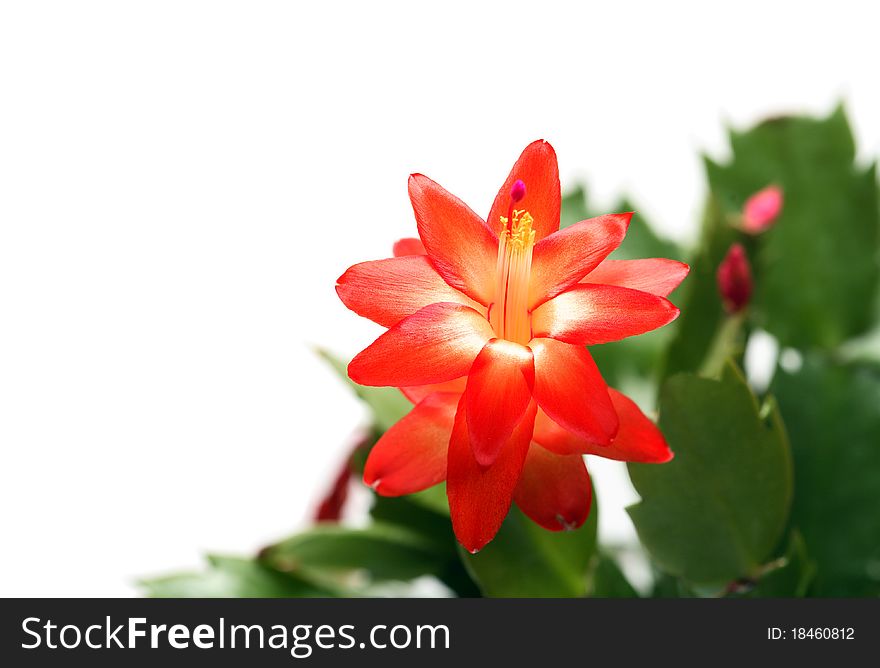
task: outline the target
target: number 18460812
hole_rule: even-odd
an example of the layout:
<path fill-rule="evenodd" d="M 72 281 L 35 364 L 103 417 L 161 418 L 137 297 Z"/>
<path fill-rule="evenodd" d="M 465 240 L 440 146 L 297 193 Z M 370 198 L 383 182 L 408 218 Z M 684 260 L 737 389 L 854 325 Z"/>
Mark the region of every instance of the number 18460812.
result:
<path fill-rule="evenodd" d="M 769 627 L 767 630 L 767 638 L 770 640 L 783 640 L 787 639 L 796 640 L 855 640 L 854 627 L 793 627 L 786 629 L 775 627 Z"/>

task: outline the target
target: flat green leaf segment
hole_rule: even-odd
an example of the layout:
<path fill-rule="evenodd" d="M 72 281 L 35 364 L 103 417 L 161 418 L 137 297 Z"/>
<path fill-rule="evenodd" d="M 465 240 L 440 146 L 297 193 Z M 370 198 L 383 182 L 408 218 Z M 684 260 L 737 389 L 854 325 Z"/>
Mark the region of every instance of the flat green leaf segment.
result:
<path fill-rule="evenodd" d="M 778 371 L 772 386 L 790 433 L 797 485 L 792 510 L 792 523 L 803 535 L 809 555 L 816 561 L 818 569 L 812 593 L 821 596 L 880 596 L 880 448 L 880 363 L 839 364 L 816 355 L 807 358 L 802 368 L 795 372 Z"/>
<path fill-rule="evenodd" d="M 358 570 L 366 572 L 372 581 L 395 580 L 407 580 L 423 575 L 441 573 L 445 565 L 444 555 L 436 550 L 432 542 L 417 534 L 399 527 L 376 523 L 362 529 L 352 529 L 336 525 L 320 525 L 292 537 L 267 549 L 261 556 L 265 563 L 281 571 L 306 573 L 317 577 Z"/>
<path fill-rule="evenodd" d="M 752 259 L 756 289 L 753 302 L 755 323 L 776 336 L 783 345 L 800 347 L 819 346 L 829 348 L 868 329 L 880 275 L 877 258 L 880 229 L 876 164 L 864 169 L 856 166 L 854 140 L 845 114 L 840 107 L 827 118 L 786 117 L 769 120 L 748 131 L 731 133 L 732 160 L 727 164 L 705 161 L 711 190 L 725 216 L 736 216 L 750 195 L 771 183 L 782 186 L 785 199 L 782 214 L 774 226 L 757 238 Z"/>
<path fill-rule="evenodd" d="M 537 525 L 514 506 L 494 540 L 474 556 L 460 549 L 466 567 L 485 597 L 582 597 L 586 594 L 588 569 L 596 547 L 597 511 L 594 498 L 594 503 L 588 519 L 582 527 L 574 531 L 552 532 Z"/>
<path fill-rule="evenodd" d="M 418 535 L 429 543 L 432 555 L 436 561 L 432 563 L 432 570 L 423 574 L 432 574 L 457 595 L 466 597 L 479 596 L 479 592 L 470 576 L 466 571 L 459 553 L 458 545 L 452 530 L 446 497 L 445 484 L 441 484 L 418 493 L 400 497 L 387 497 L 375 496 L 370 513 L 375 522 L 397 526 Z"/>
<path fill-rule="evenodd" d="M 596 598 L 638 598 L 639 596 L 618 565 L 608 554 L 598 554 L 590 578 L 589 596 Z"/>
<path fill-rule="evenodd" d="M 252 560 L 232 557 L 208 556 L 209 568 L 202 572 L 185 573 L 145 580 L 140 583 L 148 596 L 159 598 L 264 598 L 339 596 L 339 592 L 327 587 L 316 584 L 296 575 L 281 573 Z"/>
<path fill-rule="evenodd" d="M 761 407 L 735 367 L 727 366 L 720 381 L 682 374 L 667 380 L 661 393 L 660 425 L 676 457 L 665 465 L 628 464 L 630 477 L 642 501 L 628 509 L 643 545 L 662 569 L 698 585 L 721 585 L 734 579 L 755 576 L 782 538 L 792 495 L 791 455 L 778 411 L 772 399 Z"/>

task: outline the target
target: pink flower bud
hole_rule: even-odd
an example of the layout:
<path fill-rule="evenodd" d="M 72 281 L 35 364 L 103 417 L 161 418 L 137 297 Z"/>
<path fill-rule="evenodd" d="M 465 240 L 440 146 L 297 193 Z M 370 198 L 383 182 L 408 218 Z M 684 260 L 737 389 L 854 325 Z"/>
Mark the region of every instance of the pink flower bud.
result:
<path fill-rule="evenodd" d="M 752 234 L 758 234 L 770 228 L 776 221 L 781 212 L 783 203 L 783 192 L 779 186 L 771 185 L 757 192 L 748 198 L 744 206 L 742 216 L 742 229 L 746 232 Z"/>
<path fill-rule="evenodd" d="M 717 272 L 718 287 L 726 309 L 730 313 L 737 313 L 746 307 L 749 303 L 753 288 L 753 284 L 750 265 L 743 246 L 739 243 L 732 245 L 724 259 L 719 266 Z"/>

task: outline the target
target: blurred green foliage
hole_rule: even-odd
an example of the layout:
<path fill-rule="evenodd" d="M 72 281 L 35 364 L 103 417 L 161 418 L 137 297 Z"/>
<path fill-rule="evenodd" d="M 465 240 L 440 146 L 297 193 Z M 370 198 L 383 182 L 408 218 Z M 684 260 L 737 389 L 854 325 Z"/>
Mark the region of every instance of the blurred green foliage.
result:
<path fill-rule="evenodd" d="M 262 564 L 254 559 L 209 555 L 207 559 L 209 568 L 204 571 L 179 574 L 142 580 L 141 584 L 148 596 L 159 598 L 266 598 L 339 596 L 342 592 L 333 588 L 315 583 L 297 574 L 287 574 Z"/>
<path fill-rule="evenodd" d="M 639 594 L 628 580 L 614 559 L 609 555 L 601 553 L 597 556 L 590 580 L 589 596 L 597 598 L 638 598 Z"/>

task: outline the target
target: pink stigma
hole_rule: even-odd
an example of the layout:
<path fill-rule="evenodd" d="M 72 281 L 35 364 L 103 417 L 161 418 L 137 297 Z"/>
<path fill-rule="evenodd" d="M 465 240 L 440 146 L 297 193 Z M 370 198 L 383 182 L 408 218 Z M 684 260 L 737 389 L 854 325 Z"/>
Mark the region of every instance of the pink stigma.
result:
<path fill-rule="evenodd" d="M 507 220 L 505 228 L 508 232 L 512 230 L 514 205 L 523 199 L 526 192 L 526 188 L 524 182 L 518 178 L 513 184 L 510 191 L 510 201 L 507 214 Z"/>
<path fill-rule="evenodd" d="M 512 203 L 517 203 L 523 199 L 526 193 L 526 188 L 524 182 L 521 180 L 517 179 L 513 184 L 510 192 L 510 196 Z"/>

